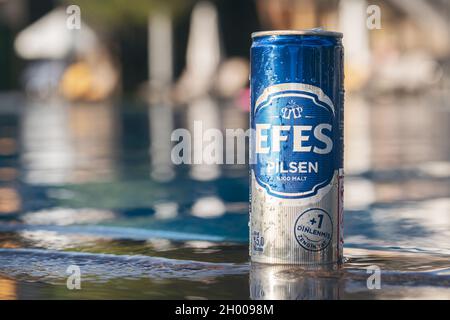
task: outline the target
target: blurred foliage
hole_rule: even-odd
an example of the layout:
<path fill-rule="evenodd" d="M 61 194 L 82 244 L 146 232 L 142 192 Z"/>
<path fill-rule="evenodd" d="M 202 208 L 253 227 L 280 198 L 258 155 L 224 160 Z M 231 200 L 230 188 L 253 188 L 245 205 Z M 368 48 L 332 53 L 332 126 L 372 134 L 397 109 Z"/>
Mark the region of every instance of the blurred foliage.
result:
<path fill-rule="evenodd" d="M 171 16 L 175 19 L 187 11 L 193 4 L 197 0 L 107 0 L 70 0 L 72 1 L 63 0 L 62 2 L 67 5 L 74 4 L 80 6 L 82 17 L 91 24 L 95 24 L 100 27 L 108 29 L 132 25 L 146 25 L 149 15 L 156 12 L 160 12 Z"/>

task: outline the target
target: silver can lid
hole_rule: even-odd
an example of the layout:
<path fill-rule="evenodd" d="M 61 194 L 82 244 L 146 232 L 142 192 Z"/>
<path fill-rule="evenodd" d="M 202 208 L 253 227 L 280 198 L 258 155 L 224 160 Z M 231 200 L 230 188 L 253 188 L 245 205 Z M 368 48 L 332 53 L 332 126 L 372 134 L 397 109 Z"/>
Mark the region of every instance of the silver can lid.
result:
<path fill-rule="evenodd" d="M 260 37 L 265 36 L 269 36 L 290 35 L 308 35 L 325 36 L 341 38 L 344 36 L 341 32 L 329 31 L 325 30 L 322 28 L 312 28 L 314 29 L 298 30 L 279 30 L 263 31 L 253 32 L 251 35 L 252 38 Z"/>

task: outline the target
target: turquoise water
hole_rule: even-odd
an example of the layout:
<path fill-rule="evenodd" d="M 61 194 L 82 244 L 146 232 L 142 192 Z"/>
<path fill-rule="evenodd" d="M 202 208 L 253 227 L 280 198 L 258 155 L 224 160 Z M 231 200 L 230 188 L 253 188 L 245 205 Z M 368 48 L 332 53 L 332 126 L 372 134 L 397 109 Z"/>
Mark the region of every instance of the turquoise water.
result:
<path fill-rule="evenodd" d="M 313 270 L 290 267 L 250 265 L 248 261 L 248 185 L 247 168 L 243 165 L 228 165 L 210 168 L 168 166 L 159 156 L 167 151 L 166 143 L 158 143 L 162 138 L 154 134 L 160 111 L 135 105 L 67 105 L 59 102 L 33 103 L 22 100 L 2 109 L 0 124 L 0 299 L 75 299 L 79 298 L 146 299 L 373 299 L 422 298 L 450 299 L 450 109 L 442 104 L 428 104 L 429 99 L 416 98 L 384 102 L 369 102 L 355 98 L 348 101 L 346 107 L 345 262 L 341 267 L 332 266 Z M 219 106 L 218 117 L 230 123 L 246 122 L 246 113 Z M 81 290 L 69 290 L 67 268 L 72 265 L 79 266 L 81 273 Z M 367 267 L 376 265 L 380 271 L 381 289 L 369 289 Z M 175 112 L 175 127 L 186 127 L 184 109 Z"/>

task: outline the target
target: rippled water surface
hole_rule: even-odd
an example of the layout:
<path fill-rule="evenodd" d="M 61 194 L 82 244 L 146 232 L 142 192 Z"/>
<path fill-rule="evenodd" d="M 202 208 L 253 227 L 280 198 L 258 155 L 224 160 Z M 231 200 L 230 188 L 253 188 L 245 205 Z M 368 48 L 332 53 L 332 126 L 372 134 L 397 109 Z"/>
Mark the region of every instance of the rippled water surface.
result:
<path fill-rule="evenodd" d="M 195 105 L 175 113 L 175 124 L 167 121 L 167 108 L 147 108 L 134 105 L 68 105 L 58 102 L 36 103 L 18 99 L 2 109 L 0 119 L 0 299 L 126 298 L 164 299 L 169 298 L 206 299 L 334 299 L 425 298 L 450 299 L 450 110 L 443 101 L 433 101 L 431 97 L 371 102 L 356 97 L 348 100 L 346 107 L 345 262 L 341 267 L 331 266 L 313 270 L 280 266 L 249 265 L 248 260 L 248 179 L 246 166 L 216 166 L 172 167 L 167 160 L 168 145 L 164 139 L 172 126 L 188 127 L 181 119 L 195 118 Z M 217 105 L 212 111 L 224 121 L 238 126 L 247 122 L 244 112 Z M 67 290 L 70 265 L 81 267 L 81 290 Z M 369 266 L 377 266 L 381 273 L 381 289 L 371 289 L 367 286 Z"/>

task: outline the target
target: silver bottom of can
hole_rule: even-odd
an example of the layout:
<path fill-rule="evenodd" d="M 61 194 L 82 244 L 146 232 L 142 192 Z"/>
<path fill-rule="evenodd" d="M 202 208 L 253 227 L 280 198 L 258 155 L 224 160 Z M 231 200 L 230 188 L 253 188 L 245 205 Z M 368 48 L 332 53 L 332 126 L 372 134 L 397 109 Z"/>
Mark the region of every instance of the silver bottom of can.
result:
<path fill-rule="evenodd" d="M 309 265 L 336 264 L 342 262 L 342 248 L 343 244 L 342 225 L 342 215 L 343 171 L 336 171 L 329 185 L 320 190 L 316 196 L 305 199 L 282 199 L 269 195 L 263 187 L 259 186 L 252 173 L 252 186 L 250 224 L 250 256 L 252 262 L 271 264 L 300 265 Z M 320 229 L 316 227 L 321 223 Z"/>

